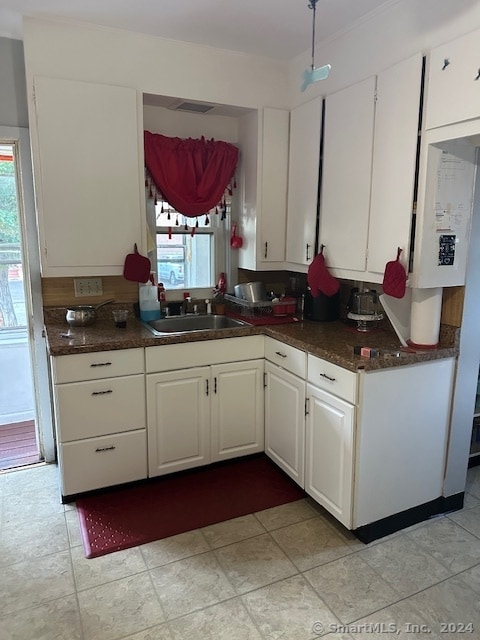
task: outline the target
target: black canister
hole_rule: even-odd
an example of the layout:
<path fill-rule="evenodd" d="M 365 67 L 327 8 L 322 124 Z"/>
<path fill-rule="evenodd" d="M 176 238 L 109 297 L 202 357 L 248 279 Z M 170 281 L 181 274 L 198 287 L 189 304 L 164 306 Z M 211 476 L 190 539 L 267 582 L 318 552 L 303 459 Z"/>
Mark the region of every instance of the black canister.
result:
<path fill-rule="evenodd" d="M 338 292 L 332 296 L 327 296 L 320 292 L 317 297 L 313 297 L 310 289 L 308 286 L 305 294 L 304 317 L 307 319 L 322 322 L 337 321 L 340 317 L 340 292 Z"/>

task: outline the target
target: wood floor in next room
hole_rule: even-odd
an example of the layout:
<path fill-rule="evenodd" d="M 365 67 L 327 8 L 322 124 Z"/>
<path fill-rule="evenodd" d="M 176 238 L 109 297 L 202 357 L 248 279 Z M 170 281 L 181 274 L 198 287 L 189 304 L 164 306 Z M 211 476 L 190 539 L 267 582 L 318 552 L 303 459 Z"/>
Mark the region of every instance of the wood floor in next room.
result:
<path fill-rule="evenodd" d="M 39 462 L 39 454 L 35 430 L 35 423 L 33 420 L 11 423 L 10 424 L 0 425 L 0 471 Z"/>

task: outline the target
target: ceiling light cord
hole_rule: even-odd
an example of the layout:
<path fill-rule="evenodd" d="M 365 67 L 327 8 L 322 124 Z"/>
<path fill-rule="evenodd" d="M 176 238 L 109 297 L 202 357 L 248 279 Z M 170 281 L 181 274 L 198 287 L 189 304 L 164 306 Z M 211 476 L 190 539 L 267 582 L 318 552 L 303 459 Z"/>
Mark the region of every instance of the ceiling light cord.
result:
<path fill-rule="evenodd" d="M 312 72 L 315 68 L 315 39 L 316 31 L 315 33 L 316 25 L 316 5 L 319 0 L 310 0 L 309 5 L 308 3 L 308 8 L 313 10 L 312 31 L 312 38 L 311 57 L 312 59 L 311 66 Z"/>
<path fill-rule="evenodd" d="M 315 39 L 316 17 L 316 5 L 319 0 L 309 0 L 308 4 L 308 8 L 313 10 L 312 31 L 312 45 L 311 49 L 312 59 L 311 67 L 303 72 L 303 82 L 301 88 L 302 93 L 311 84 L 328 78 L 331 68 L 330 63 L 319 68 L 315 68 Z"/>

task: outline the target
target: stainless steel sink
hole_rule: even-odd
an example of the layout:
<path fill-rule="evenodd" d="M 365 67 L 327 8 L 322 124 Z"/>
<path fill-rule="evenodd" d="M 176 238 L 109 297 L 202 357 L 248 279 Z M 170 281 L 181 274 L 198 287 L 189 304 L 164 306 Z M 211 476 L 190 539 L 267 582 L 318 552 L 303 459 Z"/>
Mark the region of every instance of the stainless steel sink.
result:
<path fill-rule="evenodd" d="M 180 333 L 203 331 L 216 331 L 241 327 L 248 327 L 252 325 L 245 321 L 228 317 L 224 315 L 195 315 L 175 316 L 153 321 L 143 322 L 143 325 L 155 335 L 159 336 Z"/>

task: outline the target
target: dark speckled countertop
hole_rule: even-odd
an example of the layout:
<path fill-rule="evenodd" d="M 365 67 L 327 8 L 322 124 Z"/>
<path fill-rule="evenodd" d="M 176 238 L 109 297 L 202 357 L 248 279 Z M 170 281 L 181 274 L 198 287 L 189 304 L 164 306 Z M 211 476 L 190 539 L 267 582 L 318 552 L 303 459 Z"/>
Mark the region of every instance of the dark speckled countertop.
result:
<path fill-rule="evenodd" d="M 205 331 L 156 337 L 135 318 L 132 310 L 125 330 L 115 328 L 111 312 L 114 307 L 125 309 L 127 305 L 109 305 L 98 310 L 96 323 L 88 327 L 70 327 L 65 320 L 66 308 L 44 308 L 45 331 L 48 353 L 53 356 L 163 345 L 260 334 L 269 336 L 353 371 L 360 369 L 373 370 L 456 356 L 458 355 L 458 328 L 447 325 L 441 326 L 439 347 L 435 349 L 411 353 L 400 350 L 400 342 L 388 321 L 383 321 L 379 329 L 366 333 L 357 332 L 351 325 L 341 321 L 322 323 L 304 320 L 285 324 L 244 327 L 211 331 Z M 370 358 L 354 355 L 353 350 L 355 344 L 379 349 L 378 357 Z"/>

